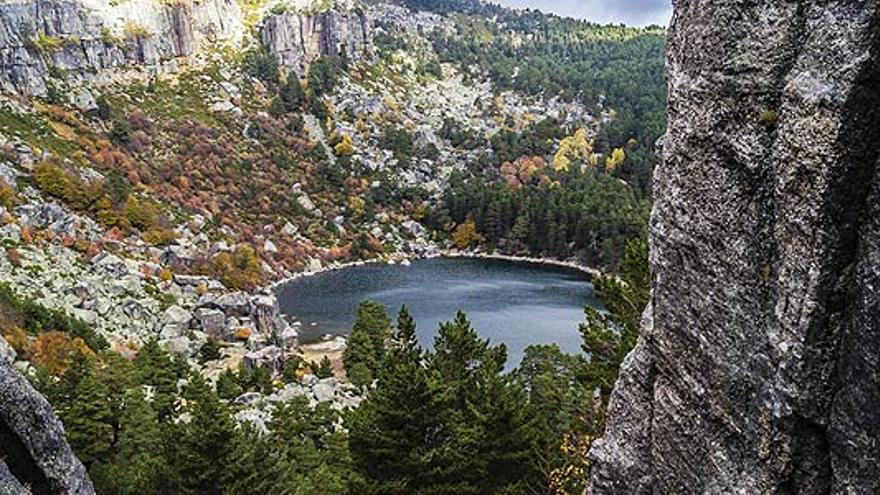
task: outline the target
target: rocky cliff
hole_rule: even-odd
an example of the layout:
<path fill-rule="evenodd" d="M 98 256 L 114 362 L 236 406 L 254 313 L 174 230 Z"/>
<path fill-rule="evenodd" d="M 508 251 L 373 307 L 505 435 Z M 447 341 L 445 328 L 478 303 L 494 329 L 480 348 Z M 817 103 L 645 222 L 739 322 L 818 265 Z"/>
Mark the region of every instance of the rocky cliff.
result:
<path fill-rule="evenodd" d="M 14 91 L 43 96 L 47 90 L 46 82 L 50 76 L 62 76 L 69 79 L 97 80 L 106 69 L 134 66 L 153 69 L 172 68 L 174 58 L 193 56 L 201 46 L 222 41 L 239 43 L 244 32 L 242 14 L 235 0 L 214 0 L 167 2 L 152 0 L 128 0 L 111 3 L 107 0 L 13 0 L 0 4 L 0 84 L 5 92 Z"/>
<path fill-rule="evenodd" d="M 267 16 L 262 27 L 261 34 L 262 42 L 277 56 L 281 66 L 301 74 L 305 72 L 310 62 L 321 56 L 332 56 L 343 55 L 350 60 L 357 61 L 370 57 L 373 53 L 372 24 L 366 13 L 361 10 L 349 9 L 345 10 L 308 14 L 289 11 L 281 12 Z"/>
<path fill-rule="evenodd" d="M 669 123 L 655 182 L 656 203 L 651 224 L 653 297 L 637 347 L 627 359 L 610 403 L 606 434 L 592 449 L 592 493 L 880 493 L 880 284 L 880 5 L 878 0 L 811 2 L 677 0 L 668 44 Z"/>
<path fill-rule="evenodd" d="M 181 63 L 196 63 L 225 45 L 239 48 L 248 35 L 246 15 L 236 0 L 8 0 L 0 3 L 0 91 L 42 96 L 48 94 L 50 77 L 70 82 L 101 82 L 113 77 L 121 69 L 140 69 L 150 73 L 175 71 Z M 372 54 L 372 30 L 367 17 L 361 10 L 351 7 L 325 10 L 313 13 L 287 13 L 269 3 L 255 13 L 261 25 L 262 40 L 283 66 L 302 70 L 318 56 L 343 54 L 353 60 L 359 60 Z"/>
<path fill-rule="evenodd" d="M 12 367 L 5 341 L 0 337 L 0 493 L 6 495 L 35 494 L 82 495 L 94 494 L 94 490 L 83 466 L 75 457 L 65 439 L 63 428 L 47 401 Z"/>

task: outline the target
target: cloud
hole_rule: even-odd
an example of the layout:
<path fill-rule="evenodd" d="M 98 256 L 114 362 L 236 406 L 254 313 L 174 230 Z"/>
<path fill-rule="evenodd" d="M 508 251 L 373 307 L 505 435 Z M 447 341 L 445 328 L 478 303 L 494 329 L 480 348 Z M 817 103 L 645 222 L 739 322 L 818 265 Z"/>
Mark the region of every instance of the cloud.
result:
<path fill-rule="evenodd" d="M 670 0 L 491 0 L 502 5 L 519 8 L 532 8 L 565 16 L 581 18 L 600 23 L 624 23 L 629 25 L 668 24 L 672 9 Z"/>

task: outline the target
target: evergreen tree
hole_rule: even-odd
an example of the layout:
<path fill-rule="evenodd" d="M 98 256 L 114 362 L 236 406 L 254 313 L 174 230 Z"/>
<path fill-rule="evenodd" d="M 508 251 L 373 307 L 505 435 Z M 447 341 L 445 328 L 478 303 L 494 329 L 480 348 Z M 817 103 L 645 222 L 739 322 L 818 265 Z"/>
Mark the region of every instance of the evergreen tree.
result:
<path fill-rule="evenodd" d="M 343 354 L 343 362 L 351 380 L 351 375 L 357 375 L 360 382 L 366 378 L 363 368 L 369 369 L 372 378 L 376 376 L 385 348 L 385 343 L 390 335 L 391 328 L 390 321 L 384 308 L 381 304 L 371 301 L 364 301 L 359 308 L 353 328 L 349 338 L 348 345 Z M 363 385 L 367 384 L 362 382 L 356 385 Z"/>
<path fill-rule="evenodd" d="M 439 392 L 437 382 L 423 366 L 414 345 L 414 325 L 404 307 L 398 320 L 398 338 L 401 343 L 400 349 L 387 355 L 376 387 L 359 407 L 351 413 L 347 423 L 350 437 L 349 442 L 354 460 L 366 476 L 374 493 L 390 494 L 423 493 L 427 489 L 430 478 L 427 473 L 432 469 L 430 455 L 433 449 L 442 447 L 442 435 L 437 413 Z"/>
<path fill-rule="evenodd" d="M 219 374 L 216 384 L 216 388 L 218 396 L 223 399 L 230 400 L 234 399 L 242 394 L 243 390 L 239 381 L 238 375 L 231 369 L 228 368 Z"/>
<path fill-rule="evenodd" d="M 119 423 L 120 427 L 117 444 L 117 453 L 111 465 L 106 463 L 95 466 L 90 473 L 98 493 L 110 493 L 122 495 L 137 495 L 147 493 L 164 493 L 168 491 L 167 479 L 169 470 L 162 453 L 162 433 L 155 409 L 146 401 L 144 391 L 140 386 L 129 390 L 125 395 Z"/>
<path fill-rule="evenodd" d="M 319 378 L 331 378 L 334 374 L 332 364 L 328 357 L 324 356 L 320 363 L 315 371 L 315 375 Z"/>
<path fill-rule="evenodd" d="M 284 105 L 284 109 L 289 112 L 297 111 L 302 109 L 305 103 L 305 94 L 299 78 L 295 73 L 291 72 L 287 77 L 285 84 L 280 88 L 279 93 L 280 98 Z"/>
<path fill-rule="evenodd" d="M 99 461 L 109 460 L 114 439 L 113 416 L 104 388 L 93 369 L 82 378 L 73 391 L 68 408 L 62 412 L 62 420 L 64 424 L 68 441 L 82 462 L 87 466 Z"/>
<path fill-rule="evenodd" d="M 397 322 L 397 329 L 395 337 L 398 348 L 401 352 L 407 353 L 418 352 L 418 344 L 416 334 L 416 324 L 405 305 L 403 305 L 398 313 Z"/>
<path fill-rule="evenodd" d="M 219 399 L 209 385 L 204 382 L 200 375 L 193 374 L 186 390 L 187 410 L 191 415 L 191 420 L 173 425 L 165 439 L 165 456 L 170 459 L 169 465 L 174 469 L 174 481 L 178 484 L 180 494 L 223 494 L 238 476 L 238 466 L 235 456 L 240 443 L 239 431 L 228 409 Z"/>
<path fill-rule="evenodd" d="M 159 454 L 161 449 L 161 433 L 160 426 L 156 412 L 147 401 L 143 390 L 140 386 L 131 389 L 125 394 L 124 403 L 120 418 L 120 428 L 117 445 L 118 459 L 129 460 L 141 455 Z"/>
<path fill-rule="evenodd" d="M 155 339 L 146 343 L 139 351 L 134 361 L 136 374 L 140 383 L 151 386 L 155 388 L 152 404 L 162 418 L 168 417 L 173 410 L 177 388 L 177 374 L 174 362 L 165 351 L 161 348 Z"/>

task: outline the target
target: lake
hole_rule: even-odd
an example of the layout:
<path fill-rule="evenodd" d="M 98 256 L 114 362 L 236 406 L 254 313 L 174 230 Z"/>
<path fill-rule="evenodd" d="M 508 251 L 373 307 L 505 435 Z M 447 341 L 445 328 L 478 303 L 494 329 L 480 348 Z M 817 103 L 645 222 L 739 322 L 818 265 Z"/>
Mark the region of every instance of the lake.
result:
<path fill-rule="evenodd" d="M 494 344 L 503 343 L 508 347 L 508 368 L 515 367 L 520 363 L 525 347 L 534 344 L 558 344 L 564 352 L 575 353 L 581 351 L 578 324 L 584 320 L 583 306 L 602 307 L 593 294 L 593 287 L 585 274 L 572 269 L 540 264 L 473 258 L 436 258 L 414 261 L 410 266 L 377 264 L 355 266 L 297 279 L 278 287 L 278 299 L 283 314 L 302 323 L 300 338 L 303 343 L 316 341 L 326 334 L 345 335 L 349 333 L 359 304 L 366 299 L 384 303 L 393 321 L 401 305 L 406 304 L 417 324 L 418 339 L 424 347 L 431 348 L 440 322 L 452 320 L 459 309 L 465 311 L 479 335 Z"/>

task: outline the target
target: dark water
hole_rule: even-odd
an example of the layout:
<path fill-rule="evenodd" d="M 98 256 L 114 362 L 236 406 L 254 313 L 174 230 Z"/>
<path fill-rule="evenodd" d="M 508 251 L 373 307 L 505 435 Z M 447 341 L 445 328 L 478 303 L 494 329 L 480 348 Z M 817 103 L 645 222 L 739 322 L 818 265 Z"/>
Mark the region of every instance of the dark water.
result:
<path fill-rule="evenodd" d="M 393 320 L 402 304 L 406 304 L 416 321 L 420 343 L 427 348 L 431 347 L 440 322 L 453 319 L 458 309 L 464 310 L 479 334 L 493 343 L 506 343 L 509 354 L 508 367 L 518 366 L 525 348 L 532 344 L 557 343 L 566 352 L 575 353 L 580 351 L 579 323 L 584 320 L 583 309 L 585 303 L 600 308 L 600 304 L 593 296 L 593 288 L 584 274 L 570 269 L 533 264 L 493 260 L 452 258 L 414 261 L 409 267 L 394 265 L 364 265 L 302 278 L 289 283 L 277 290 L 282 313 L 302 322 L 301 340 L 307 343 L 318 339 L 325 334 L 344 335 L 349 333 L 359 302 L 369 299 L 383 303 Z"/>

